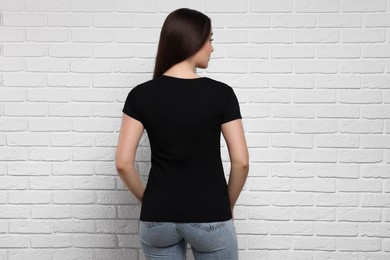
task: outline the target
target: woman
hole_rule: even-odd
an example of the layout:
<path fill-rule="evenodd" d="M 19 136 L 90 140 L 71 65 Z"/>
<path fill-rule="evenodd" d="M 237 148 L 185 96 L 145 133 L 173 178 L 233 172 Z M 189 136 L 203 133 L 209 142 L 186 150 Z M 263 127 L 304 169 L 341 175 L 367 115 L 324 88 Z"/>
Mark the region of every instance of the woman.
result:
<path fill-rule="evenodd" d="M 221 82 L 196 75 L 196 68 L 207 68 L 212 48 L 211 20 L 205 15 L 195 10 L 183 8 L 170 13 L 163 24 L 158 49 L 153 79 L 136 86 L 130 91 L 125 102 L 116 156 L 116 166 L 121 179 L 127 187 L 142 204 L 140 218 L 139 236 L 146 259 L 185 259 L 188 242 L 191 246 L 195 259 L 238 259 L 237 237 L 232 218 L 234 206 L 243 187 L 248 173 L 248 154 L 238 101 L 231 87 Z M 147 184 L 145 188 L 134 166 L 135 155 L 138 144 L 144 129 L 147 131 L 151 150 L 151 167 Z M 221 131 L 227 143 L 231 164 L 229 180 L 226 185 L 220 154 L 220 141 Z"/>

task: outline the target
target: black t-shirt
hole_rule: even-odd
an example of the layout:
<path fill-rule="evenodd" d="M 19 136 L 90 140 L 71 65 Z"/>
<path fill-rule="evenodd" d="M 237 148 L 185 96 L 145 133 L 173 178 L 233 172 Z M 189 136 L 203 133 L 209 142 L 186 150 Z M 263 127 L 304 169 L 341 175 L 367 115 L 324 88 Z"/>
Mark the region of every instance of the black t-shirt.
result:
<path fill-rule="evenodd" d="M 224 221 L 232 218 L 226 180 L 224 174 L 220 153 L 221 125 L 229 121 L 241 118 L 238 100 L 232 88 L 224 83 L 206 77 L 191 79 L 183 79 L 163 75 L 154 79 L 136 86 L 129 93 L 124 105 L 123 112 L 142 123 L 148 135 L 151 152 L 151 167 L 142 203 L 140 220 L 145 221 L 172 222 L 209 222 Z"/>

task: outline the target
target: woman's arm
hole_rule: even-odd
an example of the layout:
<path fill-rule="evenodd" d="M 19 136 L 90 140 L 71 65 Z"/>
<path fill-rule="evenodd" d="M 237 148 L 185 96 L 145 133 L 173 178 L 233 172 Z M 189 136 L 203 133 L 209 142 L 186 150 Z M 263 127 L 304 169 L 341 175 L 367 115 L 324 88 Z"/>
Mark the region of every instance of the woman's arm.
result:
<path fill-rule="evenodd" d="M 141 122 L 123 113 L 121 127 L 118 142 L 115 159 L 116 168 L 119 175 L 125 185 L 140 202 L 142 202 L 144 192 L 145 188 L 137 171 L 136 170 L 134 165 L 136 152 L 138 144 L 144 130 L 144 128 Z"/>
<path fill-rule="evenodd" d="M 228 184 L 228 189 L 232 213 L 237 200 L 241 192 L 246 180 L 248 174 L 249 168 L 249 157 L 248 150 L 245 138 L 241 119 L 236 119 L 221 125 L 221 130 L 226 141 L 229 153 L 231 164 L 230 174 Z"/>

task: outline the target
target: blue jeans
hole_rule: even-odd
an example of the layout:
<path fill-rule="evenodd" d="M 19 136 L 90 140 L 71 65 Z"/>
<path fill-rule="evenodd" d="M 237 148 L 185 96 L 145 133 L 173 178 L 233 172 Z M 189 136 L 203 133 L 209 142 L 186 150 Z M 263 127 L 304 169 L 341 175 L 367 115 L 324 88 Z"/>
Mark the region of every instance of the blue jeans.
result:
<path fill-rule="evenodd" d="M 139 234 L 140 240 L 146 259 L 149 260 L 163 259 L 170 260 L 182 260 L 186 259 L 187 241 L 191 246 L 192 251 L 196 260 L 238 260 L 238 247 L 236 231 L 232 219 L 230 220 L 221 222 L 199 223 L 183 223 L 161 222 L 140 222 L 140 227 Z"/>

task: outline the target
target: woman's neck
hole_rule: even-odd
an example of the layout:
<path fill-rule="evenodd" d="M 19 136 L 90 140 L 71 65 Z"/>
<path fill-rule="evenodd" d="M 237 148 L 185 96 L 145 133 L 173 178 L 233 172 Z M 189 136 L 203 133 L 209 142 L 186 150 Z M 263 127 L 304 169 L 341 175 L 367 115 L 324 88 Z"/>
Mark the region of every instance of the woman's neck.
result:
<path fill-rule="evenodd" d="M 163 74 L 165 75 L 180 78 L 199 78 L 199 75 L 196 74 L 196 68 L 194 64 L 187 60 L 185 60 L 181 62 L 176 64 L 169 69 Z"/>

